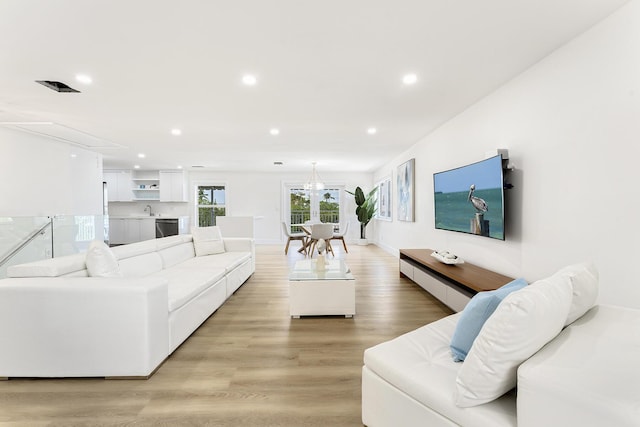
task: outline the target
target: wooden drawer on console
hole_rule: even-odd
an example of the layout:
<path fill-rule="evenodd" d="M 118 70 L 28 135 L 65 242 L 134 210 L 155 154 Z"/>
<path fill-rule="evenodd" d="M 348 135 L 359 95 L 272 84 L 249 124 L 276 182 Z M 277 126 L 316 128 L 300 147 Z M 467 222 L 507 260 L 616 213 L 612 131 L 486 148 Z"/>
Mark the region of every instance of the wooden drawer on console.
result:
<path fill-rule="evenodd" d="M 409 279 L 414 280 L 414 266 L 408 262 L 404 260 L 400 259 L 399 264 L 400 272 L 409 278 Z"/>
<path fill-rule="evenodd" d="M 458 312 L 462 311 L 471 298 L 471 297 L 451 287 L 447 286 L 446 295 L 446 299 L 445 304 L 455 311 Z"/>
<path fill-rule="evenodd" d="M 447 291 L 447 286 L 443 284 L 440 280 L 425 272 L 417 268 L 414 268 L 414 278 L 413 280 L 428 292 L 441 301 L 446 303 Z"/>

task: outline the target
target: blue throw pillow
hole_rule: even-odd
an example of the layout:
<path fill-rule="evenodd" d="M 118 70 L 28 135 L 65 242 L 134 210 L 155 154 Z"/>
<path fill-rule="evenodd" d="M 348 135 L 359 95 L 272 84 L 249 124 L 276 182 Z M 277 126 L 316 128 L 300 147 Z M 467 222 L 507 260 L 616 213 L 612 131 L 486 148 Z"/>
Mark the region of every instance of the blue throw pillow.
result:
<path fill-rule="evenodd" d="M 527 286 L 527 282 L 523 279 L 519 278 L 493 291 L 481 292 L 475 295 L 468 303 L 460 316 L 455 330 L 451 340 L 450 346 L 453 356 L 454 362 L 459 362 L 464 361 L 474 341 L 478 335 L 483 325 L 495 310 L 503 299 L 510 293 Z"/>

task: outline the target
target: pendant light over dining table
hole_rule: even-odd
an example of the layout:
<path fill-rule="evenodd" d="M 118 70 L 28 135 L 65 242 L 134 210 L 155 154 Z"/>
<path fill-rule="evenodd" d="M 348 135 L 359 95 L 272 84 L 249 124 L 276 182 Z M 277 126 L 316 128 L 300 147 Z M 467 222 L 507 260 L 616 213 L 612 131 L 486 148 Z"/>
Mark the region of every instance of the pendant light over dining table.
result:
<path fill-rule="evenodd" d="M 316 170 L 316 162 L 312 162 L 312 172 L 310 177 L 305 184 L 304 187 L 307 190 L 320 190 L 324 189 L 324 184 L 318 174 Z"/>

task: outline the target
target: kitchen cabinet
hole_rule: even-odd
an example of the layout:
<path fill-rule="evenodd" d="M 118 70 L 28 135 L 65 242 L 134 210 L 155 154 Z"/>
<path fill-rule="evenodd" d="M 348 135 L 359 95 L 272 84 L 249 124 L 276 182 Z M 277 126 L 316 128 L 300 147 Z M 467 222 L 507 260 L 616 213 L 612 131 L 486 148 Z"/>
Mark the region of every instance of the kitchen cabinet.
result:
<path fill-rule="evenodd" d="M 170 171 L 159 171 L 159 184 L 160 188 L 159 195 L 161 202 L 186 202 L 187 198 L 186 183 L 183 171 Z"/>
<path fill-rule="evenodd" d="M 132 182 L 132 178 L 131 171 L 123 170 L 105 170 L 103 173 L 103 178 L 107 185 L 108 202 L 121 201 L 133 201 Z"/>
<path fill-rule="evenodd" d="M 124 244 L 126 240 L 125 220 L 117 218 L 109 218 L 109 244 Z"/>
<path fill-rule="evenodd" d="M 132 183 L 133 200 L 146 201 L 156 201 L 160 200 L 160 184 L 158 171 L 154 170 L 137 170 L 133 172 Z"/>
<path fill-rule="evenodd" d="M 132 218 L 109 218 L 109 244 L 127 244 L 156 238 L 155 237 L 155 217 L 136 217 Z"/>
<path fill-rule="evenodd" d="M 107 183 L 108 197 L 109 202 L 151 201 L 172 202 L 188 202 L 185 176 L 183 171 L 179 170 L 166 170 L 162 171 L 152 170 L 138 170 L 134 171 L 126 170 L 105 170 L 103 174 L 103 179 Z"/>
<path fill-rule="evenodd" d="M 149 218 L 139 219 L 139 241 L 154 239 L 156 238 L 155 225 L 155 218 L 151 217 Z"/>

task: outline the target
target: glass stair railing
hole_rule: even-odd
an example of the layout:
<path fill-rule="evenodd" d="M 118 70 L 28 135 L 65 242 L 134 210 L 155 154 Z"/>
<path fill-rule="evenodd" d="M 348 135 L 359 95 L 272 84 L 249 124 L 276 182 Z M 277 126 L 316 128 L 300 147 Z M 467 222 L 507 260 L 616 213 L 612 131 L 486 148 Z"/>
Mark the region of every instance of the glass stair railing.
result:
<path fill-rule="evenodd" d="M 68 215 L 70 216 L 25 217 L 0 217 L 0 279 L 6 277 L 7 268 L 13 265 L 77 253 L 85 252 L 92 240 L 107 240 L 108 231 L 108 217 L 100 215 Z"/>

